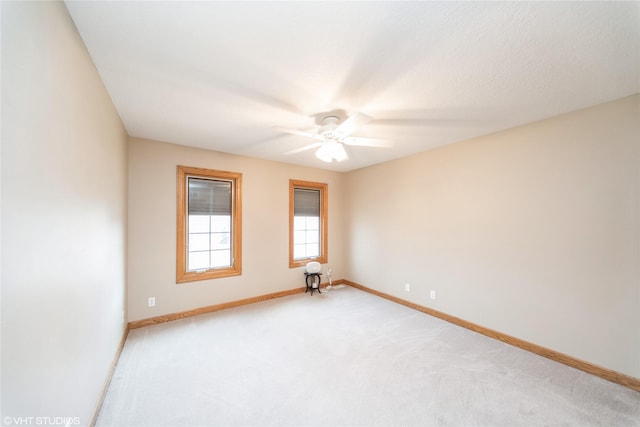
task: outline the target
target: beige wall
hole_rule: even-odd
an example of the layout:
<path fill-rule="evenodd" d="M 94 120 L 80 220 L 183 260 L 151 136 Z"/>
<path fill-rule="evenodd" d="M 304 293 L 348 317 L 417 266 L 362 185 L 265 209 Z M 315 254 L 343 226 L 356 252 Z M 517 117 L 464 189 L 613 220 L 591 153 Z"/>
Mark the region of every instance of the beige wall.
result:
<path fill-rule="evenodd" d="M 343 174 L 244 157 L 153 141 L 132 138 L 129 147 L 130 162 L 129 183 L 129 245 L 128 294 L 129 320 L 133 321 L 305 286 L 302 268 L 290 269 L 288 265 L 288 235 L 289 179 L 295 179 L 329 183 L 329 263 L 323 266 L 323 273 L 329 265 L 335 277 L 342 278 L 345 271 L 342 239 L 343 197 L 342 184 Z M 242 276 L 175 284 L 176 246 L 176 165 L 181 165 L 242 173 L 243 233 Z M 147 298 L 156 297 L 156 307 L 147 307 Z"/>
<path fill-rule="evenodd" d="M 346 277 L 355 282 L 629 375 L 640 377 L 640 97 L 632 97 L 350 173 L 346 180 L 347 201 L 345 208 L 349 261 Z M 429 290 L 437 290 L 437 300 L 429 299 Z M 404 283 L 411 283 L 411 292 L 404 291 Z"/>
<path fill-rule="evenodd" d="M 2 239 L 2 417 L 78 417 L 81 424 L 86 425 L 90 419 L 125 328 L 127 136 L 96 70 L 62 2 L 3 2 L 1 6 L 2 20 Z"/>

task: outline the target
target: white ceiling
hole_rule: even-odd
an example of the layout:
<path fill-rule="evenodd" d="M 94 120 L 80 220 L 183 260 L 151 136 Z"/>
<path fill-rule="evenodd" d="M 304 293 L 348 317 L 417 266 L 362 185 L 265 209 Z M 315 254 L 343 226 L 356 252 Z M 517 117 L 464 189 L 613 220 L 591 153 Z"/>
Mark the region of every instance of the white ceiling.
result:
<path fill-rule="evenodd" d="M 640 89 L 640 2 L 629 2 L 139 2 L 66 1 L 66 5 L 96 65 L 130 136 L 138 137 L 338 171 L 348 171 L 638 93 Z M 289 155 L 283 153 L 310 144 L 315 140 L 280 132 L 274 126 L 316 131 L 318 114 L 338 109 L 350 114 L 359 111 L 375 118 L 357 132 L 358 136 L 391 139 L 392 148 L 347 147 L 349 159 L 340 163 L 323 163 L 314 156 L 314 149 Z"/>

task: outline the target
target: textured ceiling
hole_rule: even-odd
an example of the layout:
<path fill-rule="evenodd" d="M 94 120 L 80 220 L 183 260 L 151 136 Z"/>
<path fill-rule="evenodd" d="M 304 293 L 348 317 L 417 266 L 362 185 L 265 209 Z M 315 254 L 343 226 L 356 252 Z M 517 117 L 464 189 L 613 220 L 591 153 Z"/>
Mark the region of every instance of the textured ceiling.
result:
<path fill-rule="evenodd" d="M 613 100 L 640 92 L 640 2 L 165 2 L 119 2 L 69 1 L 65 2 L 130 136 L 340 171 L 351 170 Z M 275 126 L 315 131 L 319 114 L 338 109 L 350 114 L 361 112 L 375 118 L 357 132 L 357 136 L 390 139 L 391 148 L 347 147 L 349 159 L 340 163 L 322 163 L 311 150 L 285 155 L 315 140 L 280 132 Z"/>

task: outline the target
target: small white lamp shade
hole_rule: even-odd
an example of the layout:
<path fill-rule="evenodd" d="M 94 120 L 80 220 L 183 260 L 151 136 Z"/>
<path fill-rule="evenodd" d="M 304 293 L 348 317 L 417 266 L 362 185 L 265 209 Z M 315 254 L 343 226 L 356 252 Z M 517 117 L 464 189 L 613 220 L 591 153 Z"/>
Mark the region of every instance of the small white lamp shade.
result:
<path fill-rule="evenodd" d="M 311 274 L 315 273 L 319 273 L 321 270 L 321 264 L 318 262 L 313 261 L 306 264 L 305 270 L 306 272 Z"/>

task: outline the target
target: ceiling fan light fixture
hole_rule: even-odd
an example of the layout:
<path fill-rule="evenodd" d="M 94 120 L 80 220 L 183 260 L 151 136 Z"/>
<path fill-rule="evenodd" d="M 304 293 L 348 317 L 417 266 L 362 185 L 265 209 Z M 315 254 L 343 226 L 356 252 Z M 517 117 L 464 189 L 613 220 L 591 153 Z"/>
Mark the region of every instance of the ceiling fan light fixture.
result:
<path fill-rule="evenodd" d="M 347 154 L 342 144 L 334 140 L 328 140 L 322 144 L 315 154 L 322 161 L 330 163 L 334 160 L 338 162 L 342 161 L 347 159 Z"/>

